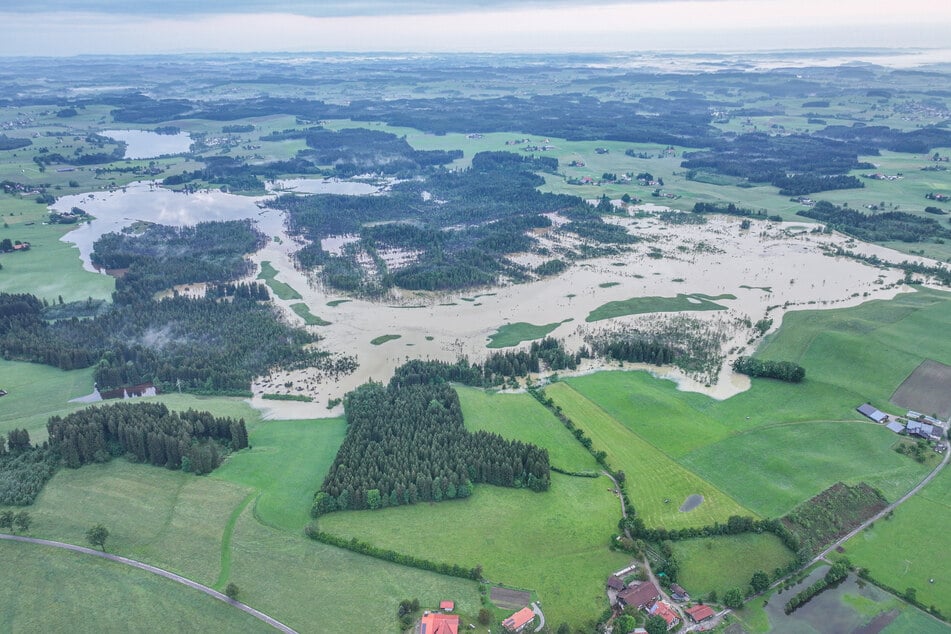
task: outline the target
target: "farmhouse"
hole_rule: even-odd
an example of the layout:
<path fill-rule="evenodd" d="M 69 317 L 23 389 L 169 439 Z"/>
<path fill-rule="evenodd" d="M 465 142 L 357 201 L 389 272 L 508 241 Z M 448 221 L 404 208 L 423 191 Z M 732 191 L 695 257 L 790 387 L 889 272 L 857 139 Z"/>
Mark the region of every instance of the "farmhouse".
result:
<path fill-rule="evenodd" d="M 929 424 L 916 421 L 909 421 L 906 426 L 905 430 L 907 434 L 917 436 L 927 440 L 932 439 L 934 432 L 934 427 Z"/>
<path fill-rule="evenodd" d="M 714 617 L 716 613 L 713 609 L 706 605 L 697 605 L 685 610 L 689 618 L 695 623 L 700 623 Z"/>
<path fill-rule="evenodd" d="M 868 403 L 866 403 L 856 408 L 857 411 L 875 422 L 879 423 L 888 422 L 889 418 L 888 415 L 875 408 Z"/>
<path fill-rule="evenodd" d="M 458 634 L 459 626 L 459 616 L 434 612 L 426 612 L 421 620 L 419 634 Z"/>
<path fill-rule="evenodd" d="M 628 586 L 626 589 L 618 593 L 617 600 L 619 605 L 623 606 L 632 606 L 638 609 L 644 609 L 650 606 L 661 597 L 659 589 L 650 581 L 634 585 Z"/>
<path fill-rule="evenodd" d="M 649 614 L 663 618 L 667 624 L 667 629 L 670 630 L 677 626 L 680 622 L 680 618 L 670 605 L 663 601 L 658 601 L 649 611 L 648 609 Z"/>
<path fill-rule="evenodd" d="M 608 588 L 619 592 L 624 589 L 625 585 L 622 579 L 616 575 L 609 576 L 606 584 Z"/>
<path fill-rule="evenodd" d="M 688 601 L 690 598 L 689 594 L 678 584 L 674 583 L 670 585 L 671 597 L 676 601 L 681 602 Z"/>
<path fill-rule="evenodd" d="M 507 630 L 514 632 L 522 632 L 535 618 L 534 612 L 530 607 L 525 607 L 503 621 L 502 622 L 502 626 Z"/>

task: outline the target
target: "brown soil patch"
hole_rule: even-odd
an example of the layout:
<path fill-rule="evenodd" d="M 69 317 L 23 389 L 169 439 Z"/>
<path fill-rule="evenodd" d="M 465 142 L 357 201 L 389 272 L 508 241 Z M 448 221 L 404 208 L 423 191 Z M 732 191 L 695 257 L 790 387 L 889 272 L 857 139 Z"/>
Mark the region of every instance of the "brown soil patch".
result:
<path fill-rule="evenodd" d="M 930 415 L 937 414 L 939 418 L 946 420 L 951 416 L 951 366 L 946 365 L 932 360 L 925 360 L 908 376 L 891 397 L 891 401 L 901 407 Z"/>
<path fill-rule="evenodd" d="M 492 587 L 490 593 L 490 598 L 493 604 L 501 608 L 515 610 L 520 609 L 529 605 L 532 595 L 528 592 L 515 590 L 499 587 Z"/>

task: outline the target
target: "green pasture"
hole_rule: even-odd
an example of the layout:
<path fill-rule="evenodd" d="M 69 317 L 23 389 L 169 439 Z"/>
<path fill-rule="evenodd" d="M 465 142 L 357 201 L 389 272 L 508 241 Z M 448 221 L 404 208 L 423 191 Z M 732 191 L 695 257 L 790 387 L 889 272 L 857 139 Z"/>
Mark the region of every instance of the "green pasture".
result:
<path fill-rule="evenodd" d="M 463 500 L 395 507 L 374 511 L 337 512 L 321 517 L 319 523 L 321 530 L 366 541 L 378 546 L 433 560 L 470 566 L 483 565 L 485 578 L 505 584 L 534 590 L 542 602 L 547 621 L 557 624 L 563 621 L 578 625 L 600 614 L 608 606 L 603 584 L 610 573 L 627 565 L 630 557 L 609 551 L 608 545 L 620 514 L 619 501 L 611 492 L 612 485 L 607 478 L 582 478 L 553 474 L 550 491 L 542 493 L 484 485 L 476 486 L 472 497 Z"/>
<path fill-rule="evenodd" d="M 487 348 L 502 348 L 515 346 L 524 341 L 530 341 L 540 339 L 548 335 L 562 324 L 572 320 L 569 319 L 542 325 L 536 325 L 524 322 L 520 322 L 502 325 L 493 333 L 489 337 L 489 341 L 486 345 Z"/>
<path fill-rule="evenodd" d="M 745 591 L 754 572 L 761 570 L 772 576 L 774 569 L 785 567 L 795 559 L 795 554 L 785 547 L 779 538 L 770 533 L 747 533 L 739 535 L 711 537 L 672 542 L 673 551 L 681 565 L 678 581 L 694 599 L 702 599 L 714 590 L 721 599 L 730 588 L 739 587 Z"/>
<path fill-rule="evenodd" d="M 302 299 L 300 293 L 287 284 L 276 279 L 278 272 L 269 261 L 261 261 L 261 271 L 258 276 L 258 279 L 263 279 L 265 282 L 278 297 L 283 300 L 297 300 Z"/>
<path fill-rule="evenodd" d="M 0 559 L 3 563 L 7 583 L 0 583 L 0 630 L 7 632 L 154 632 L 158 624 L 166 631 L 216 631 L 273 632 L 272 628 L 255 618 L 203 593 L 145 571 L 91 556 L 38 545 L 7 542 L 0 542 Z"/>
<path fill-rule="evenodd" d="M 6 390 L 8 394 L 0 398 L 0 434 L 4 434 L 13 428 L 26 428 L 34 442 L 42 442 L 47 436 L 46 426 L 49 417 L 55 414 L 63 415 L 86 406 L 68 403 L 69 399 L 87 395 L 93 391 L 93 369 L 66 371 L 44 365 L 0 359 L 0 389 Z"/>
<path fill-rule="evenodd" d="M 345 422 L 341 419 L 318 420 L 263 421 L 252 427 L 249 439 L 251 448 L 232 456 L 212 474 L 213 478 L 230 482 L 259 491 L 253 506 L 255 516 L 265 524 L 293 532 L 301 531 L 309 519 L 309 512 L 314 495 L 331 465 L 345 434 Z"/>
<path fill-rule="evenodd" d="M 546 388 L 545 393 L 592 440 L 594 449 L 607 452 L 607 462 L 615 469 L 624 471 L 627 479 L 626 489 L 637 513 L 648 527 L 664 527 L 670 529 L 705 526 L 718 522 L 725 523 L 731 515 L 755 515 L 735 500 L 674 460 L 612 417 L 607 412 L 565 383 L 558 382 Z M 679 506 L 692 494 L 700 494 L 705 498 L 700 506 L 688 512 L 679 512 Z"/>
<path fill-rule="evenodd" d="M 914 587 L 919 601 L 926 605 L 934 605 L 945 614 L 951 614 L 951 551 L 944 546 L 943 537 L 951 520 L 951 470 L 946 469 L 920 492 L 896 509 L 891 519 L 883 519 L 845 543 L 845 555 L 856 565 L 868 569 L 872 577 L 902 592 Z"/>
<path fill-rule="evenodd" d="M 294 313 L 301 317 L 304 321 L 306 325 L 326 326 L 331 324 L 331 323 L 311 313 L 308 307 L 305 303 L 301 302 L 290 305 L 290 307 Z"/>
<path fill-rule="evenodd" d="M 0 292 L 19 293 L 31 293 L 52 303 L 62 297 L 65 302 L 83 300 L 91 297 L 97 299 L 109 299 L 114 288 L 114 281 L 112 277 L 83 270 L 78 249 L 59 239 L 76 225 L 44 225 L 49 215 L 46 206 L 38 204 L 31 200 L 0 194 L 0 219 L 9 226 L 0 229 L 0 237 L 31 243 L 30 251 L 0 254 Z"/>
<path fill-rule="evenodd" d="M 531 443 L 548 450 L 551 464 L 564 470 L 577 472 L 600 471 L 600 466 L 561 422 L 533 397 L 525 393 L 513 394 L 493 393 L 474 388 L 455 386 L 462 406 L 465 425 L 470 430 L 483 430 L 498 434 L 506 438 Z"/>
<path fill-rule="evenodd" d="M 714 297 L 700 294 L 678 294 L 674 297 L 637 297 L 624 300 L 609 302 L 593 310 L 585 320 L 591 322 L 623 316 L 649 313 L 668 312 L 683 312 L 725 310 L 726 308 L 712 300 L 737 299 L 734 295 L 726 294 Z"/>

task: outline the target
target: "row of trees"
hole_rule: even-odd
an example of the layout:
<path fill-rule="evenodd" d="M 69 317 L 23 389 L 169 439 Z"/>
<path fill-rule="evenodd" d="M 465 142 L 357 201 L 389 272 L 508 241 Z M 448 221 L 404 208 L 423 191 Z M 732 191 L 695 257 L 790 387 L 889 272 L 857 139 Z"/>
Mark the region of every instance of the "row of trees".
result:
<path fill-rule="evenodd" d="M 408 385 L 395 380 L 387 387 L 371 382 L 349 393 L 344 401 L 348 423 L 347 435 L 313 503 L 313 515 L 317 516 L 334 510 L 379 508 L 419 502 L 469 497 L 474 483 L 488 483 L 501 486 L 529 488 L 536 491 L 547 490 L 551 478 L 548 452 L 533 445 L 510 440 L 482 431 L 470 434 L 464 427 L 458 396 L 449 385 L 422 384 Z"/>
<path fill-rule="evenodd" d="M 764 360 L 742 355 L 734 361 L 732 366 L 734 371 L 753 377 L 771 378 L 787 382 L 798 383 L 805 379 L 806 372 L 805 368 L 793 362 L 785 361 Z"/>
<path fill-rule="evenodd" d="M 846 559 L 842 559 L 833 564 L 823 577 L 795 595 L 784 604 L 784 612 L 788 615 L 821 593 L 828 589 L 833 588 L 840 583 L 845 580 L 848 575 L 850 567 L 850 562 Z"/>

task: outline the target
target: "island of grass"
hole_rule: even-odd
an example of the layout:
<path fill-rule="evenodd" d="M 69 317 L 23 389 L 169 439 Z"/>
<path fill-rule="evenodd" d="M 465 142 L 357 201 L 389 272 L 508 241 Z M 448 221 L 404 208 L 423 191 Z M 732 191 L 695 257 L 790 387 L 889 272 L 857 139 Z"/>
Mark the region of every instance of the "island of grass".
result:
<path fill-rule="evenodd" d="M 370 341 L 371 344 L 378 346 L 390 341 L 400 339 L 402 335 L 394 334 L 387 334 L 376 337 Z"/>
<path fill-rule="evenodd" d="M 524 322 L 503 325 L 494 333 L 489 336 L 488 348 L 497 348 L 512 347 L 524 341 L 530 341 L 540 339 L 545 337 L 559 326 L 573 320 L 568 319 L 542 325 L 536 325 Z"/>
<path fill-rule="evenodd" d="M 331 323 L 311 313 L 308 307 L 304 302 L 292 304 L 290 307 L 293 311 L 295 313 L 303 319 L 306 325 L 326 326 L 331 324 Z"/>
<path fill-rule="evenodd" d="M 278 297 L 283 300 L 298 300 L 303 297 L 291 286 L 275 279 L 278 272 L 269 261 L 261 261 L 261 271 L 258 276 L 258 279 L 263 279 L 265 282 Z"/>
<path fill-rule="evenodd" d="M 329 307 L 335 307 L 348 302 L 353 301 L 349 299 L 338 299 L 334 300 L 328 301 L 326 305 Z"/>
<path fill-rule="evenodd" d="M 736 299 L 733 294 L 725 294 L 713 296 L 698 293 L 688 294 L 681 294 L 671 297 L 661 297 L 657 296 L 637 297 L 624 300 L 608 302 L 592 311 L 585 320 L 591 322 L 623 316 L 649 313 L 672 312 L 710 311 L 723 310 L 727 308 L 714 301 Z"/>

